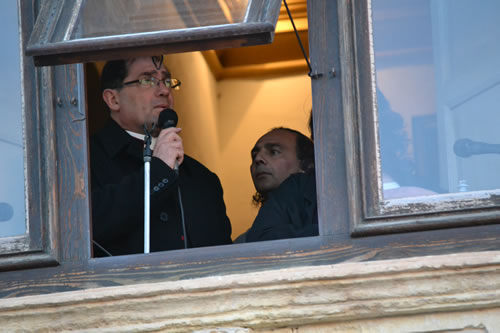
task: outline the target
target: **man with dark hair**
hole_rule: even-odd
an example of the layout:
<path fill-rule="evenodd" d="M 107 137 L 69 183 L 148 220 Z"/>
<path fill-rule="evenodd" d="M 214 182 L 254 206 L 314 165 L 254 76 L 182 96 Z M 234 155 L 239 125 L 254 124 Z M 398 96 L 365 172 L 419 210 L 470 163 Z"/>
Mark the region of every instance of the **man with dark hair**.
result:
<path fill-rule="evenodd" d="M 144 249 L 144 168 L 143 155 L 145 131 L 153 129 L 161 110 L 173 107 L 174 100 L 172 91 L 180 88 L 180 81 L 173 79 L 163 64 L 163 56 L 111 61 L 105 65 L 101 78 L 102 96 L 110 111 L 110 118 L 104 127 L 90 139 L 90 153 L 92 197 L 92 224 L 95 256 L 118 255 L 141 253 Z M 157 251 L 227 244 L 231 243 L 231 226 L 226 213 L 221 184 L 217 176 L 197 161 L 184 154 L 180 128 L 172 127 L 161 130 L 156 126 L 151 146 L 153 151 L 150 166 L 150 252 Z"/>
<path fill-rule="evenodd" d="M 253 182 L 257 193 L 253 196 L 253 200 L 256 205 L 262 205 L 266 200 L 270 192 L 277 188 L 281 183 L 293 173 L 304 172 L 314 166 L 314 146 L 312 141 L 308 137 L 297 131 L 292 129 L 281 127 L 273 129 L 262 136 L 256 143 L 251 151 L 252 163 L 250 169 Z"/>
<path fill-rule="evenodd" d="M 258 216 L 261 215 L 262 210 L 269 211 L 269 206 L 267 202 L 288 178 L 294 177 L 300 175 L 314 173 L 314 145 L 311 139 L 296 130 L 282 127 L 277 127 L 263 135 L 256 143 L 251 152 L 252 162 L 250 169 L 253 182 L 257 192 L 253 197 L 253 201 L 256 206 L 261 206 Z M 265 226 L 274 225 L 274 221 L 266 219 L 266 220 L 252 226 L 248 231 L 238 237 L 235 242 L 239 243 L 247 241 L 253 241 L 260 240 L 260 224 Z M 272 239 L 280 238 L 287 238 L 289 234 L 280 233 Z"/>
<path fill-rule="evenodd" d="M 302 141 L 308 143 L 304 145 L 305 149 L 299 148 L 299 136 L 297 136 L 297 158 L 300 162 L 302 172 L 292 174 L 287 177 L 274 189 L 266 194 L 266 199 L 261 208 L 252 226 L 247 232 L 245 236 L 245 241 L 249 242 L 311 236 L 319 235 L 318 223 L 316 189 L 314 162 L 314 152 L 312 140 Z M 312 138 L 312 112 L 309 124 Z"/>

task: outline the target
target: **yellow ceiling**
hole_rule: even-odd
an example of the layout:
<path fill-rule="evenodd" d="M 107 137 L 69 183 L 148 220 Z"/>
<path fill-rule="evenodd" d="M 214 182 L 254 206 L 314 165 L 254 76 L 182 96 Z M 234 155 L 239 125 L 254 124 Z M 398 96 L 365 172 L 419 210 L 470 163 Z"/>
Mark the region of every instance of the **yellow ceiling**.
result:
<path fill-rule="evenodd" d="M 205 51 L 203 54 L 211 69 L 217 79 L 247 77 L 252 77 L 274 75 L 282 75 L 304 73 L 308 72 L 307 65 L 302 53 L 284 4 L 282 6 L 275 33 L 274 40 L 272 44 L 239 48 Z M 287 3 L 289 8 L 303 45 L 308 56 L 308 40 L 307 7 L 306 0 L 288 0 Z"/>

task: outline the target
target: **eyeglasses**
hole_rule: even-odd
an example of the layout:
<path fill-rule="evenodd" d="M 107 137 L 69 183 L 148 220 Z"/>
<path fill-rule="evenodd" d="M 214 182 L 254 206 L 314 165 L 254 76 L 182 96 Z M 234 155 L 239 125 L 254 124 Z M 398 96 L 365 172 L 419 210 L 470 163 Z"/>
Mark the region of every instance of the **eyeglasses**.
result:
<path fill-rule="evenodd" d="M 163 82 L 167 88 L 172 89 L 177 91 L 180 90 L 181 82 L 180 80 L 172 78 L 167 78 L 162 80 L 158 79 L 155 77 L 147 77 L 149 78 L 140 79 L 122 83 L 125 86 L 130 85 L 138 83 L 141 87 L 151 88 L 160 85 L 160 82 Z"/>

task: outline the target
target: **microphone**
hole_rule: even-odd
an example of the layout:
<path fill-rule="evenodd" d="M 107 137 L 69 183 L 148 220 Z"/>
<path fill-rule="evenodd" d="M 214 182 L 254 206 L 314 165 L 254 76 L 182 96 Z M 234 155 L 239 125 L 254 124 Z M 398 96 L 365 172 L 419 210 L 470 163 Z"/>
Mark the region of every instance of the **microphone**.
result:
<path fill-rule="evenodd" d="M 5 202 L 0 202 L 0 222 L 6 222 L 10 220 L 13 216 L 14 212 L 13 207 L 9 204 Z"/>
<path fill-rule="evenodd" d="M 466 158 L 473 155 L 490 154 L 500 154 L 500 144 L 493 144 L 474 141 L 467 139 L 458 139 L 454 144 L 454 152 L 457 156 Z"/>
<path fill-rule="evenodd" d="M 178 121 L 178 117 L 176 112 L 172 109 L 168 108 L 163 110 L 159 113 L 158 123 L 161 129 L 165 129 L 176 126 Z M 174 171 L 178 173 L 178 164 L 175 160 Z"/>
<path fill-rule="evenodd" d="M 178 117 L 176 112 L 172 109 L 168 108 L 163 110 L 159 113 L 158 124 L 159 125 L 161 129 L 165 129 L 176 126 L 178 121 Z"/>

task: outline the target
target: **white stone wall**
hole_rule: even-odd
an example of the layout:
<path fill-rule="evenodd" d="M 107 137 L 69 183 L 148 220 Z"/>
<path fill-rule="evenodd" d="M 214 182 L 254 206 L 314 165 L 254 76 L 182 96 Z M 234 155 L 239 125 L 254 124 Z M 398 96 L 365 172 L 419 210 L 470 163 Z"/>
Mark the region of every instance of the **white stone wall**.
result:
<path fill-rule="evenodd" d="M 257 333 L 396 332 L 469 332 L 500 332 L 500 251 L 422 257 L 405 259 L 306 267 L 169 282 L 103 288 L 38 296 L 30 296 L 0 300 L 0 331 L 25 331 L 144 332 L 197 332 Z"/>

